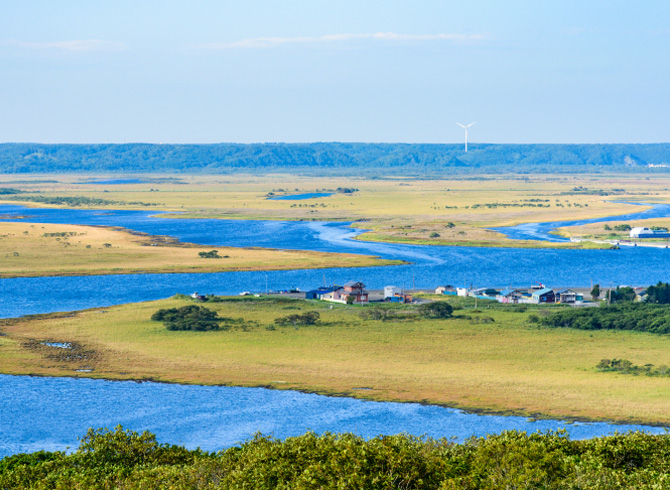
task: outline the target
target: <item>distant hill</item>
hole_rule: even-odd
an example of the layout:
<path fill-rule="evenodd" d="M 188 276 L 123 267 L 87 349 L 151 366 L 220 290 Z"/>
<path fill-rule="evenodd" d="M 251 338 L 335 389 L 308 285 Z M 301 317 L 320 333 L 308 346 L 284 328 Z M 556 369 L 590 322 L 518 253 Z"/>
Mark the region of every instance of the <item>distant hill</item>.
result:
<path fill-rule="evenodd" d="M 384 172 L 412 174 L 466 173 L 564 171 L 603 168 L 615 170 L 639 169 L 653 165 L 670 165 L 670 143 L 650 144 L 588 144 L 580 145 L 546 144 L 524 145 L 496 144 L 470 144 L 468 153 L 464 153 L 462 144 L 327 143 L 287 144 L 283 143 L 241 144 L 228 143 L 193 145 L 161 144 L 54 144 L 8 143 L 0 145 L 0 173 L 96 172 L 143 173 L 209 173 L 216 174 L 248 170 L 309 172 L 313 168 L 318 168 L 320 173 L 355 173 L 366 174 Z"/>

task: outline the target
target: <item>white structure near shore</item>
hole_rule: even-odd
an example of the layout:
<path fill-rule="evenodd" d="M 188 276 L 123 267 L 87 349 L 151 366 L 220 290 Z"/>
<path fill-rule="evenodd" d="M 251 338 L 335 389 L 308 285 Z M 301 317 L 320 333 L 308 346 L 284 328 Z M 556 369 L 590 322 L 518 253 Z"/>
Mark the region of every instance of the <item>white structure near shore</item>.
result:
<path fill-rule="evenodd" d="M 653 230 L 649 228 L 645 227 L 636 227 L 631 229 L 630 234 L 630 238 L 670 238 L 670 232 L 667 230 Z"/>

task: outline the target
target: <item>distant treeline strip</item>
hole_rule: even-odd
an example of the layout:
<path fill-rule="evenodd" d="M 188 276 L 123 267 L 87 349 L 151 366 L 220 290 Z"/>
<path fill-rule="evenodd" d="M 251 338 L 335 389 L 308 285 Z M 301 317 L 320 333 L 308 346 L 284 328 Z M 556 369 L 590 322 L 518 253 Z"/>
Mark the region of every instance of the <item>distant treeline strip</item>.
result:
<path fill-rule="evenodd" d="M 491 144 L 471 144 L 466 154 L 461 144 L 418 144 L 382 143 L 236 144 L 230 143 L 199 145 L 153 144 L 56 144 L 8 143 L 0 145 L 0 173 L 95 172 L 146 172 L 222 173 L 255 169 L 288 170 L 317 168 L 332 172 L 354 169 L 359 173 L 382 169 L 394 169 L 407 172 L 437 172 L 447 169 L 460 173 L 506 168 L 510 171 L 546 171 L 550 168 L 593 167 L 639 168 L 650 164 L 657 165 L 670 164 L 670 143 L 648 144 L 589 144 L 579 145 L 547 144 L 525 145 Z"/>
<path fill-rule="evenodd" d="M 130 432 L 118 427 L 113 431 L 90 429 L 73 454 L 43 451 L 0 459 L 0 489 L 170 489 L 175 490 L 198 489 L 385 489 L 470 490 L 531 489 L 559 490 L 661 489 L 669 486 L 670 436 L 629 433 L 585 440 L 571 440 L 564 432 L 528 434 L 514 431 L 469 440 L 461 445 L 445 439 L 436 440 L 405 435 L 379 436 L 369 440 L 350 434 L 316 434 L 311 432 L 282 441 L 268 437 L 257 436 L 237 446 L 214 453 L 157 443 L 154 434 Z"/>

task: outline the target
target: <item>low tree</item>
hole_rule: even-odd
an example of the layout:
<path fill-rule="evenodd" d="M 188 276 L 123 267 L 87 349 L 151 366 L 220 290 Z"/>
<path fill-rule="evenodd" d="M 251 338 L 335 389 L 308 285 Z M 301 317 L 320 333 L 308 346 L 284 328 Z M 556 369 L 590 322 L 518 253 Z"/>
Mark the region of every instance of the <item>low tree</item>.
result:
<path fill-rule="evenodd" d="M 281 326 L 292 325 L 296 330 L 299 326 L 314 325 L 318 322 L 320 318 L 320 314 L 317 312 L 311 311 L 303 314 L 295 314 L 284 317 L 278 318 L 274 320 L 274 324 Z"/>
<path fill-rule="evenodd" d="M 659 304 L 670 304 L 670 284 L 668 283 L 659 282 L 657 285 L 647 288 L 645 301 L 648 303 Z"/>
<path fill-rule="evenodd" d="M 601 293 L 600 285 L 599 284 L 595 284 L 591 290 L 590 294 L 593 300 L 594 301 L 598 301 Z"/>
<path fill-rule="evenodd" d="M 622 287 L 618 287 L 610 292 L 611 296 L 610 301 L 614 303 L 619 302 L 633 302 L 636 298 L 636 294 L 633 288 L 626 286 Z"/>
<path fill-rule="evenodd" d="M 199 256 L 202 258 L 223 258 L 218 254 L 218 250 L 212 250 L 207 252 L 203 251 L 199 252 Z"/>
<path fill-rule="evenodd" d="M 374 307 L 372 308 L 367 308 L 361 311 L 358 315 L 364 320 L 385 320 L 393 316 L 395 312 L 387 308 Z"/>
<path fill-rule="evenodd" d="M 227 320 L 218 316 L 217 312 L 201 306 L 193 305 L 189 305 L 180 308 L 160 309 L 152 315 L 151 319 L 155 321 L 162 321 L 168 330 L 182 330 L 205 331 L 220 330 L 220 322 Z"/>
<path fill-rule="evenodd" d="M 452 316 L 453 309 L 451 305 L 446 302 L 442 301 L 438 301 L 424 304 L 419 307 L 419 313 L 423 316 L 429 318 L 448 318 Z"/>

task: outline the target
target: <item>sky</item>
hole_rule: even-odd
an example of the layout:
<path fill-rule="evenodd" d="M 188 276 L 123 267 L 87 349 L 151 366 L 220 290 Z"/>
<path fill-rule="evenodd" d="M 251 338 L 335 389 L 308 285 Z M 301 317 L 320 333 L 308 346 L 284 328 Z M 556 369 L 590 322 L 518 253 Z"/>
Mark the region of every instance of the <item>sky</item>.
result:
<path fill-rule="evenodd" d="M 468 130 L 471 143 L 649 143 L 670 141 L 670 5 L 666 0 L 563 0 L 559 1 L 343 0 L 113 0 L 2 0 L 0 7 L 0 142 L 85 143 L 350 142 L 454 143 L 463 141 L 463 131 L 456 123 L 477 123 Z"/>

